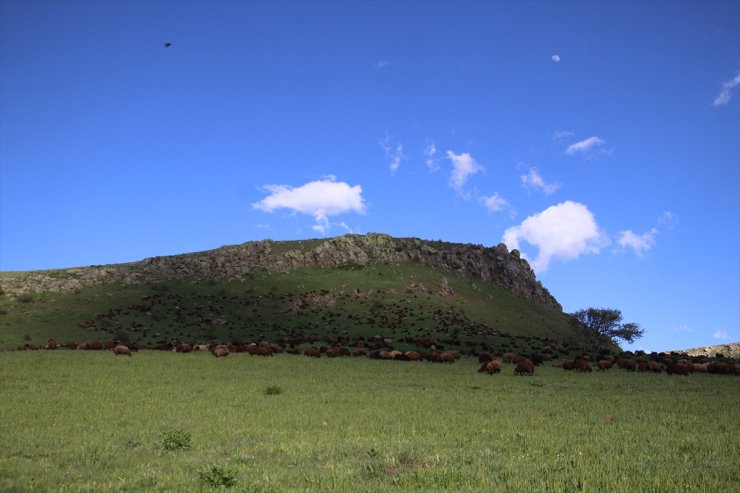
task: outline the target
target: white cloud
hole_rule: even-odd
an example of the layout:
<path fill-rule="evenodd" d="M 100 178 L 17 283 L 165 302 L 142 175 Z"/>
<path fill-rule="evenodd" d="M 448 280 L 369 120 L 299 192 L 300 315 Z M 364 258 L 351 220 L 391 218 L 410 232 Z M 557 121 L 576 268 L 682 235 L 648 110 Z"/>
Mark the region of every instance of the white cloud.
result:
<path fill-rule="evenodd" d="M 684 324 L 672 328 L 675 332 L 684 333 L 693 333 L 693 329 L 691 329 L 688 325 Z"/>
<path fill-rule="evenodd" d="M 732 80 L 723 83 L 721 91 L 715 99 L 713 103 L 715 107 L 724 105 L 728 104 L 732 97 L 732 91 L 736 86 L 740 85 L 740 72 Z"/>
<path fill-rule="evenodd" d="M 578 153 L 586 154 L 595 148 L 595 147 L 604 145 L 606 143 L 604 139 L 596 136 L 593 136 L 583 140 L 575 143 L 569 146 L 566 150 L 566 154 L 571 155 Z"/>
<path fill-rule="evenodd" d="M 718 339 L 724 341 L 728 341 L 731 339 L 730 334 L 726 331 L 718 331 L 720 330 L 713 332 L 713 338 Z"/>
<path fill-rule="evenodd" d="M 660 215 L 658 219 L 658 223 L 670 229 L 677 227 L 679 223 L 679 219 L 677 215 L 669 211 L 665 211 Z"/>
<path fill-rule="evenodd" d="M 437 149 L 436 145 L 433 141 L 430 142 L 424 147 L 423 152 L 425 156 L 425 162 L 428 168 L 433 171 L 437 171 L 440 167 L 436 159 Z"/>
<path fill-rule="evenodd" d="M 508 201 L 502 197 L 496 192 L 492 195 L 487 197 L 485 196 L 481 197 L 481 203 L 489 210 L 493 212 L 500 212 L 511 207 Z"/>
<path fill-rule="evenodd" d="M 532 263 L 532 268 L 539 273 L 547 270 L 551 261 L 557 259 L 564 261 L 574 260 L 583 254 L 592 253 L 599 253 L 602 247 L 606 246 L 608 239 L 598 226 L 593 215 L 585 205 L 571 201 L 567 201 L 550 207 L 539 213 L 525 219 L 520 225 L 509 228 L 505 231 L 503 240 L 509 249 L 519 249 L 520 242 L 524 241 L 538 248 L 538 254 Z"/>
<path fill-rule="evenodd" d="M 551 57 L 551 58 L 553 62 L 560 62 L 561 59 L 559 55 L 556 54 Z"/>
<path fill-rule="evenodd" d="M 483 167 L 479 165 L 469 153 L 456 154 L 452 151 L 448 149 L 447 154 L 448 158 L 451 160 L 453 168 L 449 182 L 450 186 L 459 193 L 462 193 L 464 187 L 469 177 L 474 174 L 483 171 Z"/>
<path fill-rule="evenodd" d="M 365 212 L 365 206 L 362 196 L 362 189 L 359 185 L 351 186 L 344 182 L 336 182 L 336 177 L 330 176 L 322 180 L 313 181 L 298 187 L 292 187 L 285 185 L 268 185 L 260 187 L 271 194 L 260 201 L 252 204 L 252 208 L 266 212 L 273 212 L 279 209 L 287 209 L 295 213 L 307 214 L 313 217 L 316 222 L 311 228 L 323 234 L 332 226 L 328 217 L 354 211 L 361 214 Z"/>
<path fill-rule="evenodd" d="M 630 230 L 620 231 L 619 233 L 618 244 L 624 248 L 631 248 L 637 256 L 642 258 L 655 244 L 655 238 L 659 231 L 655 228 L 654 228 L 639 236 Z"/>
<path fill-rule="evenodd" d="M 392 174 L 395 174 L 399 168 L 402 160 L 404 156 L 403 151 L 403 145 L 399 143 L 394 147 L 390 143 L 390 137 L 387 137 L 379 143 L 381 147 L 384 151 L 386 156 L 390 161 L 389 168 Z"/>
<path fill-rule="evenodd" d="M 546 183 L 542 177 L 537 172 L 536 168 L 530 168 L 529 173 L 525 175 L 521 175 L 520 178 L 524 187 L 529 190 L 533 189 L 542 191 L 545 195 L 549 195 L 556 191 L 560 187 L 560 183 Z"/>
<path fill-rule="evenodd" d="M 553 140 L 556 141 L 560 141 L 571 137 L 576 134 L 575 133 L 571 131 L 563 130 L 558 130 L 553 133 Z"/>
<path fill-rule="evenodd" d="M 378 69 L 383 69 L 387 67 L 392 64 L 389 61 L 381 60 L 373 64 L 373 68 Z"/>

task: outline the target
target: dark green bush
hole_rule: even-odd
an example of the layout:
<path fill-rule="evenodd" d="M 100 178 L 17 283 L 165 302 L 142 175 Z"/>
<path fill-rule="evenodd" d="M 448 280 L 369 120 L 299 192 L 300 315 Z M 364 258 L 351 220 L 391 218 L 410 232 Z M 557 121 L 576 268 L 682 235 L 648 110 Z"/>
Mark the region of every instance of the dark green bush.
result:
<path fill-rule="evenodd" d="M 265 394 L 268 395 L 278 395 L 283 393 L 283 389 L 279 386 L 270 386 L 265 389 Z"/>

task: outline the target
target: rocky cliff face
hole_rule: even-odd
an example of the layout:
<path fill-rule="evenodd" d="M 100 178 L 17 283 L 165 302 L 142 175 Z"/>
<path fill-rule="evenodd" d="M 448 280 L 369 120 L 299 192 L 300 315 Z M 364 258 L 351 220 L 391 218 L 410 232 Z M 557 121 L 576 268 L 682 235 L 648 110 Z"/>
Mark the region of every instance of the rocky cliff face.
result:
<path fill-rule="evenodd" d="M 35 272 L 5 273 L 0 278 L 0 288 L 7 293 L 16 294 L 50 291 L 67 292 L 87 286 L 114 283 L 130 284 L 163 282 L 173 280 L 236 280 L 256 272 L 282 272 L 311 267 L 331 268 L 351 265 L 360 266 L 377 263 L 392 264 L 412 261 L 433 267 L 441 271 L 497 284 L 536 303 L 561 308 L 558 302 L 539 282 L 526 260 L 520 258 L 517 250 L 510 252 L 504 244 L 489 248 L 478 245 L 468 245 L 426 241 L 415 238 L 395 238 L 382 234 L 355 235 L 351 234 L 326 240 L 306 242 L 317 246 L 302 247 L 296 242 L 276 242 L 266 240 L 225 247 L 210 251 L 172 256 L 150 258 L 134 263 Z"/>

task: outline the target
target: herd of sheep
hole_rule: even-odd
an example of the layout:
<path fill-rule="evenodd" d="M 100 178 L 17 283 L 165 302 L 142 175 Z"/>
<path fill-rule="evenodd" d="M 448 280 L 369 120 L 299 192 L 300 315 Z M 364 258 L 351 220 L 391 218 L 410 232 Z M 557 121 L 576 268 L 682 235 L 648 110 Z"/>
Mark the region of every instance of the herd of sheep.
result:
<path fill-rule="evenodd" d="M 259 343 L 239 344 L 192 344 L 186 343 L 174 344 L 164 343 L 149 349 L 185 353 L 201 351 L 210 353 L 215 357 L 225 357 L 233 353 L 246 353 L 252 356 L 271 356 L 282 353 L 301 355 L 315 358 L 368 357 L 373 359 L 403 361 L 425 361 L 443 363 L 453 363 L 462 357 L 458 351 L 409 351 L 369 349 L 363 346 L 349 348 L 341 346 L 311 346 L 304 349 L 299 348 L 304 341 L 295 341 L 286 345 L 263 341 Z M 599 358 L 583 355 L 571 360 L 567 359 L 551 366 L 565 370 L 585 373 L 593 370 L 606 371 L 614 366 L 627 371 L 660 373 L 664 371 L 669 375 L 688 375 L 694 372 L 735 375 L 740 375 L 740 362 L 720 358 L 692 357 L 686 355 L 658 353 L 636 355 L 625 353 L 618 357 L 612 355 Z M 534 375 L 535 367 L 550 359 L 541 355 L 526 355 L 507 353 L 496 356 L 485 351 L 478 356 L 481 366 L 478 373 L 500 374 L 504 363 L 514 365 L 514 375 Z M 112 350 L 113 355 L 130 356 L 140 348 L 134 344 L 125 344 L 113 340 L 104 342 L 93 340 L 79 344 L 73 343 L 61 344 L 50 338 L 44 346 L 27 343 L 16 349 L 26 351 L 42 349 L 52 350 L 63 348 L 78 350 Z"/>

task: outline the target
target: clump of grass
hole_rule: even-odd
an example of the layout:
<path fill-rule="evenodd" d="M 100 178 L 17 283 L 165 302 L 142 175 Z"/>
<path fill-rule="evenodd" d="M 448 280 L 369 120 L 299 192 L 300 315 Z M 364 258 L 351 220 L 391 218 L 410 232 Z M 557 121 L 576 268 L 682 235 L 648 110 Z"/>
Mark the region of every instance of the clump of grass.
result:
<path fill-rule="evenodd" d="M 191 433 L 184 430 L 173 430 L 162 433 L 161 441 L 163 449 L 172 451 L 177 450 L 188 450 L 192 448 Z"/>
<path fill-rule="evenodd" d="M 274 385 L 266 388 L 264 392 L 267 395 L 278 395 L 283 393 L 283 389 L 279 386 Z"/>
<path fill-rule="evenodd" d="M 387 467 L 380 459 L 379 453 L 375 448 L 371 448 L 367 453 L 369 460 L 363 465 L 363 476 L 367 479 L 379 478 L 385 474 Z"/>
<path fill-rule="evenodd" d="M 16 300 L 21 303 L 30 303 L 34 302 L 34 298 L 31 294 L 27 293 L 22 293 L 16 297 Z"/>
<path fill-rule="evenodd" d="M 222 487 L 229 488 L 236 485 L 236 472 L 230 469 L 214 465 L 203 469 L 199 473 L 200 480 L 211 487 L 218 488 Z"/>

